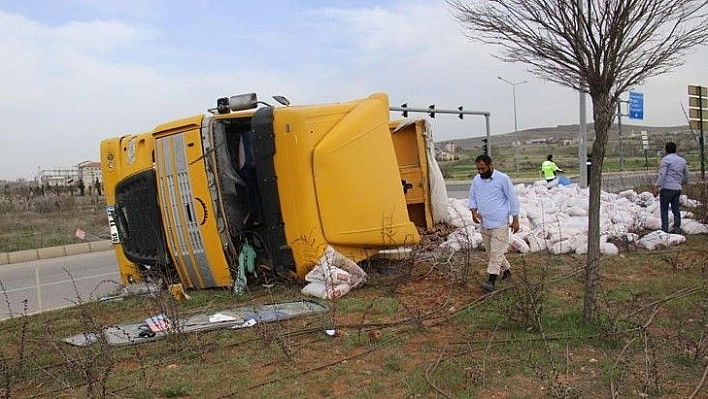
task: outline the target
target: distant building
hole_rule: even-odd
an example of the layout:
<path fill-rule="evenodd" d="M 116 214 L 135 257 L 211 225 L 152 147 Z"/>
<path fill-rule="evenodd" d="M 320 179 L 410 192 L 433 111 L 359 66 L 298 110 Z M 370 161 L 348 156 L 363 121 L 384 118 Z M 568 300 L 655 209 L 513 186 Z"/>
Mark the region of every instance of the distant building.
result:
<path fill-rule="evenodd" d="M 545 138 L 539 138 L 535 139 L 528 140 L 524 143 L 529 144 L 546 144 L 548 140 Z"/>
<path fill-rule="evenodd" d="M 77 169 L 73 168 L 60 168 L 56 169 L 44 169 L 40 170 L 37 179 L 38 185 L 51 187 L 64 186 L 69 186 L 77 179 L 78 175 Z"/>
<path fill-rule="evenodd" d="M 102 185 L 101 165 L 100 162 L 86 160 L 73 167 L 50 169 L 41 169 L 36 179 L 38 185 L 51 187 L 66 186 L 77 186 L 79 179 L 83 180 L 85 186 L 89 186 L 93 185 L 97 178 Z"/>
<path fill-rule="evenodd" d="M 82 179 L 86 185 L 92 184 L 98 179 L 99 182 L 102 183 L 101 167 L 101 162 L 91 161 L 86 161 L 80 162 L 77 166 L 78 174 L 77 172 L 78 177 Z"/>
<path fill-rule="evenodd" d="M 445 143 L 444 148 L 443 146 L 444 151 L 448 152 L 449 153 L 455 153 L 456 151 L 456 144 L 454 143 Z"/>
<path fill-rule="evenodd" d="M 451 161 L 459 159 L 460 158 L 456 155 L 449 152 L 438 149 L 435 149 L 435 159 L 438 161 Z"/>

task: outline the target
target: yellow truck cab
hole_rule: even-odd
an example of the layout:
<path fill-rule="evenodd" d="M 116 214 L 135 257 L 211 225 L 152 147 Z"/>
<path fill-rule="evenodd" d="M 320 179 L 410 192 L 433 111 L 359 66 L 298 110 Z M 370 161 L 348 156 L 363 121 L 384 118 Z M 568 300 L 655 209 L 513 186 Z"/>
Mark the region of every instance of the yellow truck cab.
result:
<path fill-rule="evenodd" d="M 255 251 L 255 263 L 280 273 L 303 277 L 322 255 L 328 245 L 355 261 L 366 259 L 381 250 L 417 244 L 420 239 L 416 225 L 410 220 L 405 192 L 413 187 L 419 191 L 420 183 L 413 186 L 402 177 L 391 131 L 388 96 L 380 93 L 349 102 L 300 106 L 273 106 L 257 100 L 255 93 L 219 99 L 210 114 L 198 115 L 160 125 L 150 132 L 107 139 L 101 142 L 101 160 L 109 221 L 123 284 L 140 281 L 149 273 L 176 278 L 187 288 L 227 287 L 232 285 L 246 249 Z"/>

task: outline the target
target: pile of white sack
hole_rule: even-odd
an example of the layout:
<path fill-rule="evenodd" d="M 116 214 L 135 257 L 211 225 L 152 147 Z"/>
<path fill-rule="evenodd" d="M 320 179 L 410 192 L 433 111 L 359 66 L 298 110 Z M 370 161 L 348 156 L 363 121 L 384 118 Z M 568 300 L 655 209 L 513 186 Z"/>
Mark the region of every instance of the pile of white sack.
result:
<path fill-rule="evenodd" d="M 316 297 L 324 299 L 335 299 L 344 295 L 354 288 L 362 284 L 367 280 L 368 276 L 355 262 L 336 251 L 328 245 L 324 253 L 310 272 L 306 275 L 305 279 L 308 283 L 301 291 L 302 294 Z"/>
<path fill-rule="evenodd" d="M 589 190 L 580 188 L 577 184 L 547 188 L 544 181 L 529 185 L 519 184 L 514 187 L 520 203 L 520 231 L 509 234 L 510 249 L 523 253 L 547 250 L 554 254 L 576 253 L 581 254 L 587 253 Z M 637 193 L 631 189 L 617 193 L 601 192 L 600 220 L 600 249 L 602 254 L 611 255 L 619 253 L 618 247 L 612 243 L 620 241 L 650 250 L 678 245 L 686 241 L 682 234 L 669 234 L 660 230 L 661 224 L 658 198 L 648 192 Z M 448 203 L 448 224 L 458 227 L 441 246 L 456 252 L 463 248 L 474 249 L 482 246 L 482 238 L 478 224 L 473 223 L 467 200 L 449 198 Z M 680 199 L 682 220 L 681 228 L 683 234 L 708 234 L 708 226 L 693 219 L 693 214 L 684 209 L 700 206 L 699 202 L 682 195 Z M 648 232 L 641 238 L 636 232 Z M 669 213 L 671 224 L 674 217 Z"/>

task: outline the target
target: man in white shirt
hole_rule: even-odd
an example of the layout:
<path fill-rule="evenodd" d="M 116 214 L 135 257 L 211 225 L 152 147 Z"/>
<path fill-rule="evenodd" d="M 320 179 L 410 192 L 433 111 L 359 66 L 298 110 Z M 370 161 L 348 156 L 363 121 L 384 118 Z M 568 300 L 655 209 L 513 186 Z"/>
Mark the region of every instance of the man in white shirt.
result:
<path fill-rule="evenodd" d="M 503 282 L 511 281 L 511 275 L 510 264 L 505 256 L 508 247 L 509 229 L 515 233 L 519 231 L 519 203 L 511 179 L 505 174 L 493 168 L 491 156 L 484 154 L 477 157 L 475 161 L 478 173 L 472 180 L 469 195 L 469 207 L 472 213 L 473 221 L 481 224 L 481 230 L 484 246 L 489 258 L 487 270 L 490 278 L 481 286 L 485 292 L 492 292 L 497 278 L 501 273 Z M 510 225 L 509 220 L 510 215 L 512 220 Z"/>

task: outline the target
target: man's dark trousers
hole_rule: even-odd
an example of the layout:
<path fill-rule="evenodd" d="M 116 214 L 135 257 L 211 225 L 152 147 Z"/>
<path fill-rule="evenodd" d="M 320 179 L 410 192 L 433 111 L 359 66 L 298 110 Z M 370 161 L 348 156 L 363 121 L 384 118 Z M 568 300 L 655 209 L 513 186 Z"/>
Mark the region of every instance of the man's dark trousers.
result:
<path fill-rule="evenodd" d="M 661 189 L 659 194 L 660 204 L 661 226 L 662 231 L 669 232 L 669 227 L 668 208 L 671 207 L 674 218 L 672 231 L 680 232 L 681 218 L 679 207 L 679 199 L 681 194 L 681 190 L 662 189 Z"/>

